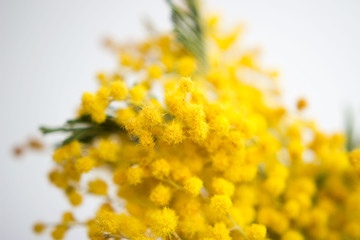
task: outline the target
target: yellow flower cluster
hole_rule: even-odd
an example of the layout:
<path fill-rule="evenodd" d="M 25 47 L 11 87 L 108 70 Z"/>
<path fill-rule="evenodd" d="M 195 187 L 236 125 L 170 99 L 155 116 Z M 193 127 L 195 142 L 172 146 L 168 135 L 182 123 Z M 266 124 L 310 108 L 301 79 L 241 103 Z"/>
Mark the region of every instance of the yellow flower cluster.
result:
<path fill-rule="evenodd" d="M 237 48 L 236 42 L 240 39 L 241 27 L 225 35 L 219 28 L 217 18 L 210 18 L 206 26 L 206 36 L 208 63 L 206 68 L 199 68 L 197 61 L 182 48 L 172 34 L 155 37 L 143 42 L 124 47 L 114 48 L 119 57 L 119 68 L 112 73 L 102 73 L 98 75 L 100 86 L 96 93 L 84 93 L 78 116 L 89 116 L 93 124 L 107 126 L 107 121 L 115 122 L 118 128 L 99 135 L 89 141 L 73 141 L 56 149 L 53 156 L 56 166 L 49 176 L 50 181 L 63 190 L 73 206 L 81 205 L 84 194 L 98 195 L 104 199 L 104 204 L 84 221 L 77 221 L 68 214 L 52 231 L 53 239 L 62 239 L 66 231 L 76 224 L 86 225 L 90 239 L 122 239 L 143 240 L 147 239 L 226 240 L 261 240 L 270 239 L 293 240 L 316 239 L 323 240 L 360 239 L 360 190 L 359 186 L 360 162 L 360 150 L 347 154 L 344 145 L 344 135 L 322 133 L 314 123 L 301 117 L 301 113 L 307 105 L 304 100 L 294 112 L 286 110 L 281 103 L 276 79 L 277 73 L 261 67 L 257 59 L 257 52 Z M 92 172 L 99 170 L 112 177 L 112 182 L 97 178 L 88 180 Z M 34 228 L 35 232 L 40 233 L 49 226 L 39 223 Z M 81 177 L 89 173 L 86 185 Z"/>

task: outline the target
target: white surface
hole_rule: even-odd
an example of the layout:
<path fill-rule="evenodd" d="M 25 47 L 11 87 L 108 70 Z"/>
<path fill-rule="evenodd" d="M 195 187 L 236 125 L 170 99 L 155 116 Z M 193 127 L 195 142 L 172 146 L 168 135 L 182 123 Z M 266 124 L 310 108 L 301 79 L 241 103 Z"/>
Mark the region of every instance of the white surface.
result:
<path fill-rule="evenodd" d="M 142 19 L 145 14 L 160 30 L 170 29 L 169 12 L 163 0 L 135 0 L 131 1 L 109 0 L 0 0 L 0 191 L 0 239 L 49 239 L 48 235 L 41 237 L 34 236 L 31 231 L 31 225 L 35 220 L 57 221 L 62 211 L 71 208 L 60 191 L 49 184 L 46 177 L 51 165 L 50 157 L 45 154 L 39 155 L 31 154 L 19 161 L 13 159 L 11 155 L 12 146 L 29 135 L 35 133 L 38 125 L 45 124 L 59 124 L 72 115 L 83 91 L 95 89 L 94 75 L 97 70 L 113 68 L 116 59 L 100 46 L 102 37 L 107 36 L 124 41 L 144 36 L 143 32 Z M 281 79 L 286 105 L 294 107 L 297 97 L 305 96 L 310 102 L 309 115 L 318 120 L 320 126 L 327 130 L 335 130 L 343 127 L 343 109 L 346 104 L 352 104 L 360 113 L 360 98 L 358 93 L 360 85 L 360 29 L 358 25 L 360 21 L 360 1 L 351 0 L 294 1 L 282 0 L 214 1 L 208 1 L 209 9 L 220 9 L 229 24 L 244 21 L 247 25 L 247 41 L 254 46 L 261 46 L 264 51 L 264 61 L 270 66 L 279 68 L 282 72 Z M 82 230 L 74 230 L 67 235 L 67 239 L 84 239 L 85 235 Z M 89 200 L 86 205 L 78 210 L 79 216 L 86 216 L 94 201 Z"/>

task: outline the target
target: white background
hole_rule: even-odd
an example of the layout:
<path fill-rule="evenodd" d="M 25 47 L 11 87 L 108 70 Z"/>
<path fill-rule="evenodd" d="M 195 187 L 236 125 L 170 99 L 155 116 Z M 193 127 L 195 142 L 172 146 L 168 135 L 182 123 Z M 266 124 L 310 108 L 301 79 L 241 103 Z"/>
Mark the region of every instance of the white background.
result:
<path fill-rule="evenodd" d="M 71 208 L 60 191 L 48 183 L 46 176 L 51 167 L 50 150 L 45 154 L 31 154 L 15 161 L 11 154 L 12 147 L 27 137 L 38 134 L 37 127 L 42 124 L 59 125 L 72 115 L 83 91 L 95 89 L 95 72 L 102 69 L 111 70 L 117 60 L 100 45 L 103 37 L 109 36 L 122 41 L 131 41 L 145 36 L 142 22 L 145 16 L 152 21 L 157 28 L 165 31 L 170 29 L 169 10 L 163 0 L 100 0 L 0 0 L 0 180 L 0 239 L 8 240 L 17 239 L 49 239 L 48 235 L 41 237 L 34 236 L 31 231 L 31 224 L 38 219 L 52 222 L 59 221 L 61 212 Z M 286 105 L 293 109 L 297 98 L 304 95 L 309 101 L 310 107 L 307 114 L 318 121 L 320 126 L 329 132 L 343 128 L 344 107 L 351 104 L 359 114 L 360 104 L 359 92 L 360 88 L 360 1 L 352 0 L 259 0 L 223 1 L 208 0 L 207 9 L 221 11 L 228 26 L 241 22 L 246 24 L 247 42 L 254 46 L 261 46 L 264 52 L 263 59 L 267 65 L 281 70 L 281 84 Z M 88 210 L 95 201 L 87 200 L 85 206 L 76 211 L 80 217 L 89 215 Z M 85 233 L 77 229 L 67 234 L 67 239 L 85 239 Z"/>

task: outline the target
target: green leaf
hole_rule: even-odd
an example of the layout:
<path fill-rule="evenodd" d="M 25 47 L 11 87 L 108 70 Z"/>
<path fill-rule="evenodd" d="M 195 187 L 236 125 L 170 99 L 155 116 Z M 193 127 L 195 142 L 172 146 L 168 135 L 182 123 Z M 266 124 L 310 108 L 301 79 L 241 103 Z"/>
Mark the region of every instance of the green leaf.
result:
<path fill-rule="evenodd" d="M 196 57 L 201 70 L 207 66 L 207 62 L 205 46 L 204 39 L 204 33 L 201 16 L 200 17 L 199 5 L 198 0 L 184 0 L 184 7 L 179 6 L 174 4 L 173 0 L 167 0 L 167 2 L 171 8 L 172 12 L 173 31 L 176 35 L 177 39 L 189 53 Z"/>
<path fill-rule="evenodd" d="M 44 134 L 47 134 L 57 132 L 65 132 L 70 134 L 60 145 L 65 145 L 71 142 L 76 140 L 83 143 L 87 143 L 91 142 L 95 138 L 101 136 L 105 136 L 110 134 L 120 132 L 125 130 L 116 123 L 112 117 L 109 116 L 108 115 L 104 123 L 99 124 L 92 122 L 90 116 L 85 115 L 76 119 L 68 120 L 64 126 L 55 128 L 44 127 L 40 127 L 40 131 Z"/>

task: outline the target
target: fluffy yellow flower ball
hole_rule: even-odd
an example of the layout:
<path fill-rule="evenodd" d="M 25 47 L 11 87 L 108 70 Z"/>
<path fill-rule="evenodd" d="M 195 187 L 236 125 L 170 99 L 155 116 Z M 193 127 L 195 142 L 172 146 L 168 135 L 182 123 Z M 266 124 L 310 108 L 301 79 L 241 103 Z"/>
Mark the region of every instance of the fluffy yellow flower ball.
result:
<path fill-rule="evenodd" d="M 161 184 L 159 184 L 152 190 L 150 196 L 150 200 L 157 204 L 161 206 L 166 205 L 168 204 L 171 198 L 171 189 Z"/>
<path fill-rule="evenodd" d="M 267 231 L 266 226 L 259 224 L 252 224 L 248 227 L 247 227 L 245 232 L 249 240 L 264 240 L 266 237 L 266 233 Z"/>
<path fill-rule="evenodd" d="M 192 177 L 186 180 L 185 181 L 184 186 L 185 190 L 192 194 L 194 196 L 200 194 L 200 191 L 203 185 L 203 184 L 202 180 L 196 177 Z"/>
<path fill-rule="evenodd" d="M 211 198 L 210 203 L 210 208 L 214 210 L 217 213 L 222 215 L 228 213 L 230 209 L 232 206 L 232 202 L 229 196 L 225 195 L 215 195 Z"/>
<path fill-rule="evenodd" d="M 178 223 L 178 218 L 176 215 L 174 210 L 168 208 L 164 208 L 160 210 L 155 210 L 154 212 L 150 214 L 150 220 L 149 222 L 151 230 L 157 235 L 155 236 L 164 237 L 168 237 L 173 234 L 175 230 Z"/>

